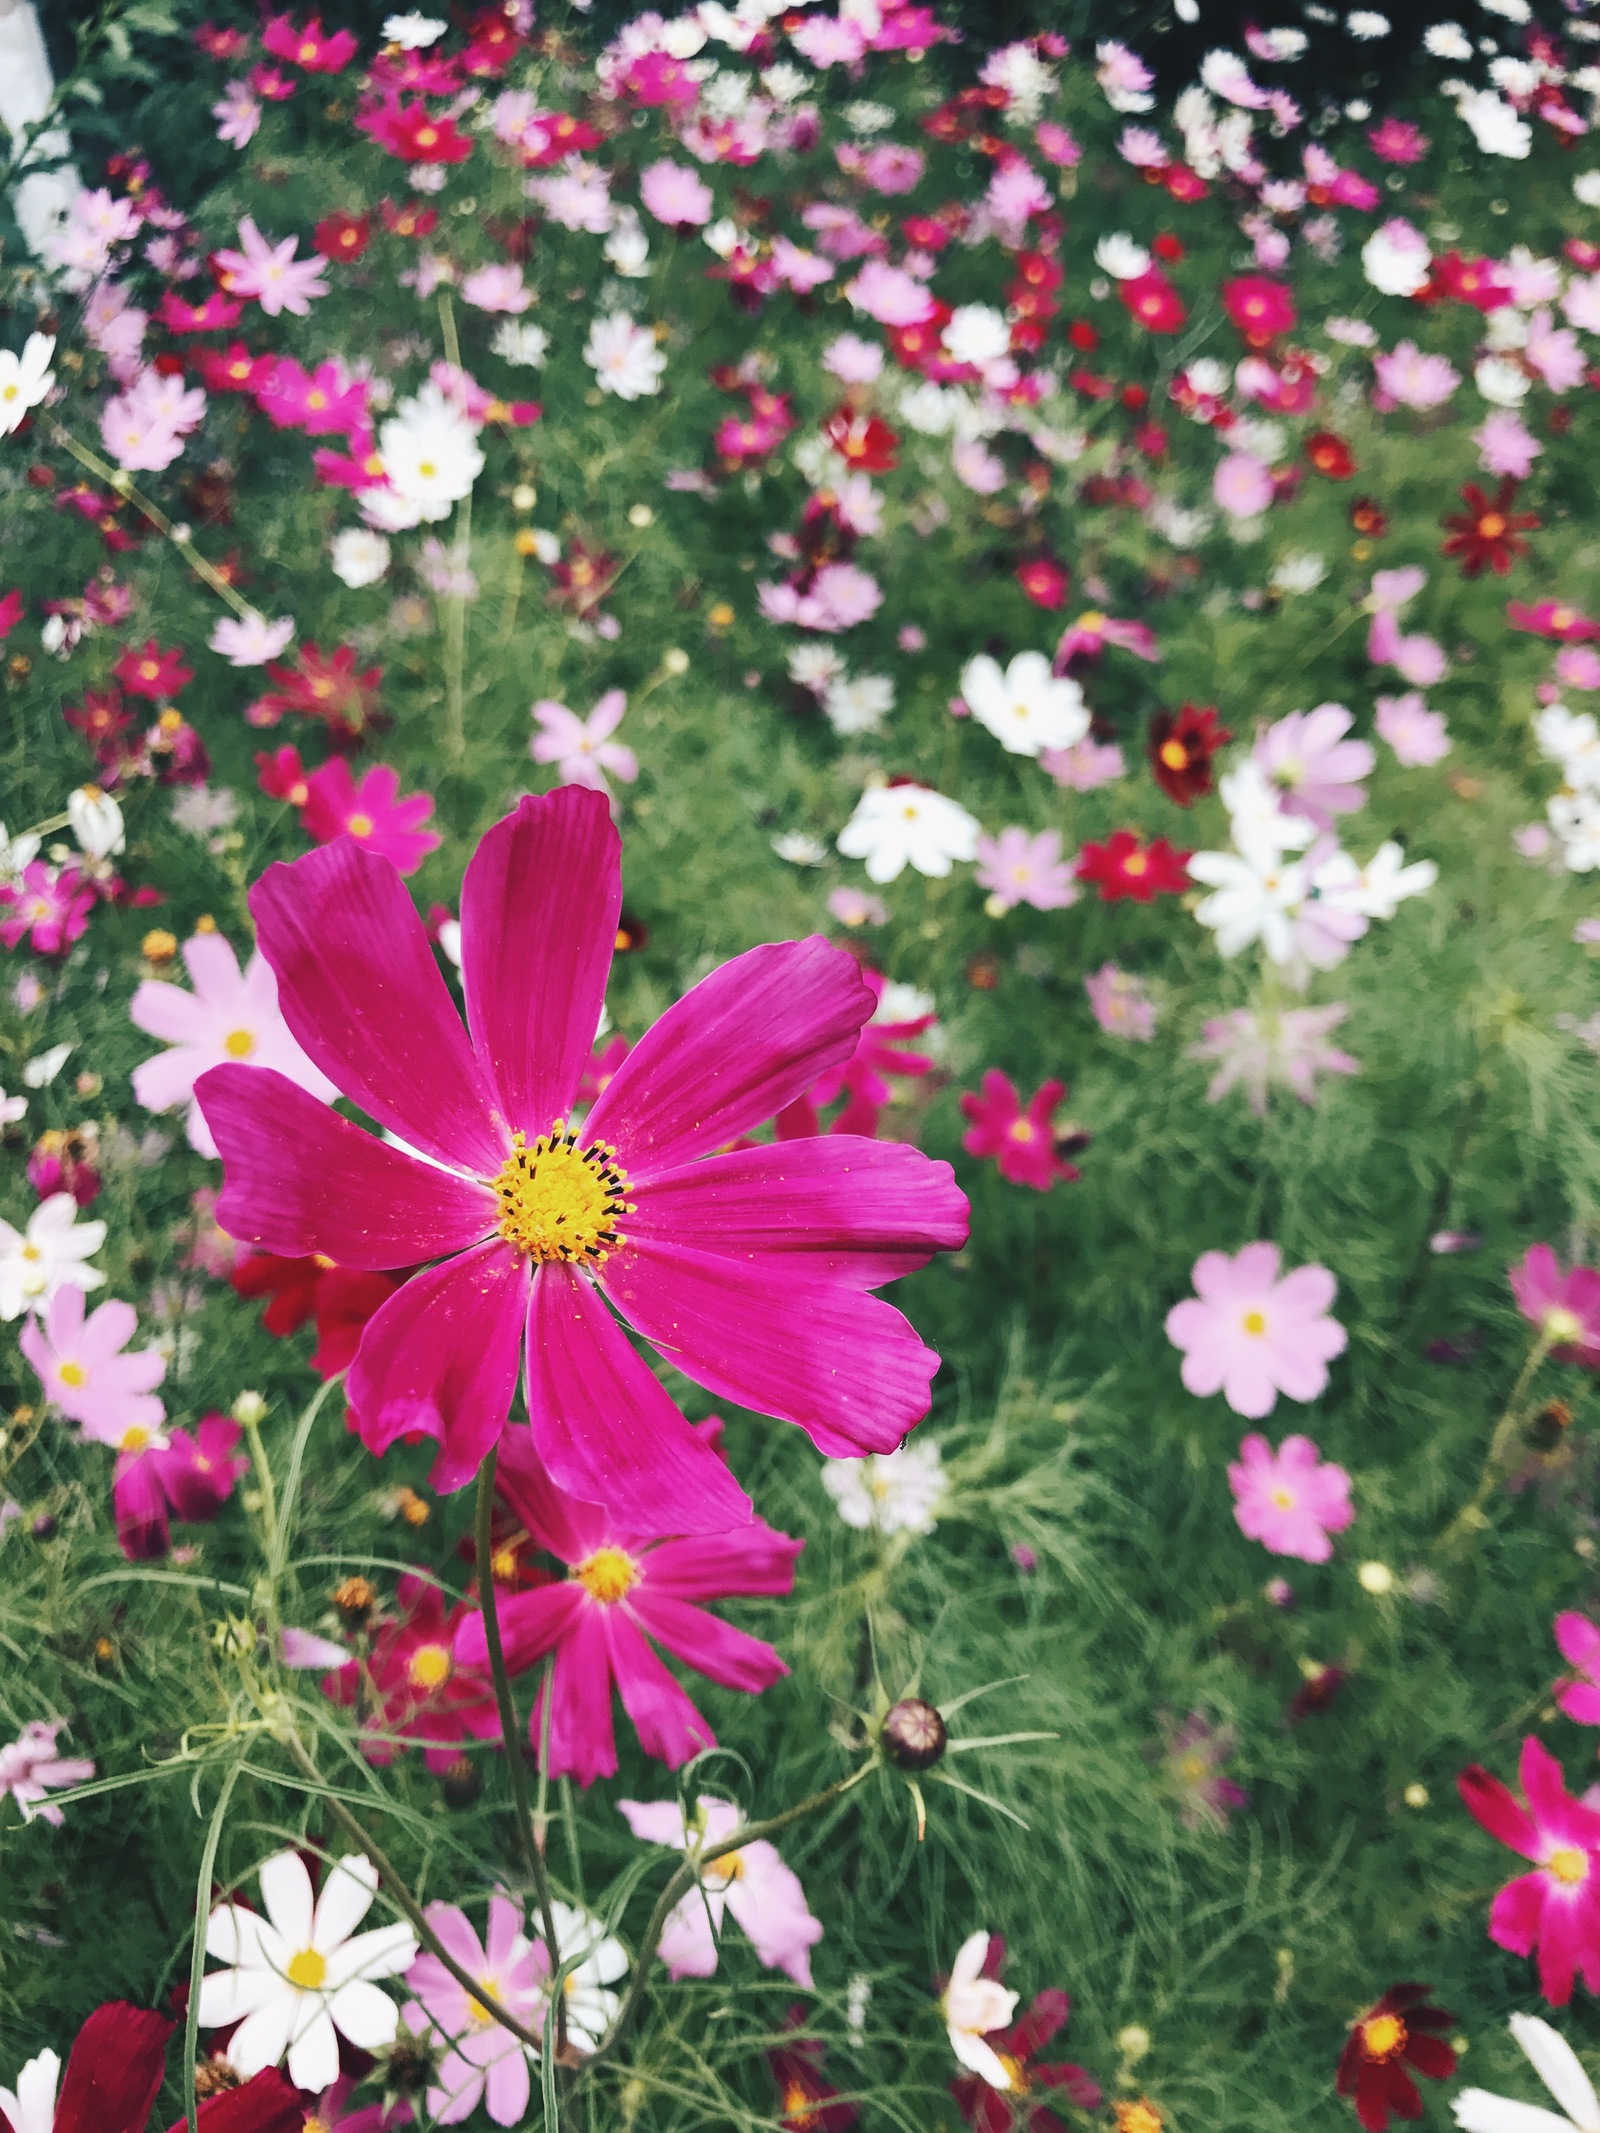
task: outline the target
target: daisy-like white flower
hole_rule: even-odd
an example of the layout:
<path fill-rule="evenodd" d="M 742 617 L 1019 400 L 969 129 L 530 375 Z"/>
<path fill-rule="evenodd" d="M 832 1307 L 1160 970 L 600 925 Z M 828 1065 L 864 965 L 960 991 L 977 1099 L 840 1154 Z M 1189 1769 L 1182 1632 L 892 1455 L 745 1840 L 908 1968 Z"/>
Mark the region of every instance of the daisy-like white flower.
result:
<path fill-rule="evenodd" d="M 629 1960 L 621 1942 L 606 1931 L 603 1921 L 585 1909 L 554 1899 L 550 1907 L 558 1944 L 556 1962 L 549 1962 L 543 1938 L 534 1942 L 535 1961 L 547 1978 L 563 1962 L 574 1956 L 578 1959 L 563 1981 L 568 2041 L 580 2051 L 592 2051 L 601 2043 L 619 2008 L 619 1995 L 610 1988 L 626 1974 Z"/>
<path fill-rule="evenodd" d="M 874 1530 L 885 1536 L 904 1531 L 922 1536 L 933 1531 L 947 1486 L 938 1445 L 934 1439 L 920 1436 L 892 1453 L 855 1459 L 824 1460 L 820 1478 L 843 1523 L 857 1530 Z"/>
<path fill-rule="evenodd" d="M 206 1952 L 229 1966 L 204 1978 L 198 2020 L 207 2030 L 238 2024 L 229 2046 L 230 2063 L 246 2079 L 287 2057 L 289 2077 L 302 2090 L 321 2091 L 339 2074 L 339 2035 L 360 2050 L 375 2051 L 393 2042 L 398 2027 L 399 2007 L 372 1981 L 405 1973 L 417 1956 L 417 1944 L 409 1926 L 396 1924 L 357 1934 L 378 1888 L 378 1871 L 364 1855 L 341 1859 L 331 1868 L 320 1895 L 314 1897 L 309 1872 L 298 1854 L 288 1850 L 265 1861 L 258 1874 L 265 1915 L 226 1902 L 213 1911 L 207 1926 Z"/>
<path fill-rule="evenodd" d="M 849 822 L 837 837 L 838 849 L 846 856 L 863 860 L 870 879 L 880 884 L 897 878 L 908 862 L 919 873 L 940 878 L 949 874 L 954 861 L 971 862 L 975 856 L 980 827 L 978 821 L 955 801 L 920 785 L 911 783 L 867 789 L 862 795 Z"/>
<path fill-rule="evenodd" d="M 402 402 L 380 431 L 379 446 L 390 488 L 405 502 L 419 508 L 422 517 L 433 521 L 446 517 L 453 506 L 469 493 L 485 462 L 478 440 L 478 431 L 459 406 L 431 383 Z"/>
<path fill-rule="evenodd" d="M 280 618 L 270 621 L 253 611 L 244 618 L 224 617 L 217 622 L 208 640 L 209 647 L 226 658 L 236 669 L 261 665 L 283 653 L 295 634 L 293 618 Z"/>
<path fill-rule="evenodd" d="M 1037 757 L 1043 749 L 1068 749 L 1088 735 L 1090 719 L 1079 684 L 1070 678 L 1052 676 L 1049 660 L 1040 651 L 1018 653 L 1003 671 L 994 659 L 985 654 L 973 658 L 962 672 L 960 689 L 973 715 L 1010 753 Z"/>
<path fill-rule="evenodd" d="M 90 784 L 75 789 L 68 797 L 67 812 L 70 826 L 81 850 L 93 859 L 103 860 L 122 852 L 125 842 L 124 818 L 117 800 L 98 785 Z"/>
<path fill-rule="evenodd" d="M 0 1320 L 13 1321 L 25 1311 L 43 1311 L 60 1288 L 70 1286 L 85 1290 L 103 1284 L 103 1272 L 85 1263 L 104 1243 L 108 1226 L 100 1220 L 76 1223 L 77 1206 L 71 1194 L 62 1191 L 41 1201 L 22 1232 L 0 1219 Z"/>
<path fill-rule="evenodd" d="M 1437 880 L 1438 868 L 1430 859 L 1406 864 L 1402 847 L 1394 840 L 1385 840 L 1365 866 L 1358 867 L 1351 855 L 1341 849 L 1317 870 L 1315 881 L 1320 896 L 1335 907 L 1357 914 L 1364 919 L 1386 921 L 1394 917 L 1400 902 L 1431 889 Z"/>
<path fill-rule="evenodd" d="M 1009 2024 L 1019 1995 L 984 1973 L 992 1936 L 982 1928 L 965 1941 L 958 1952 L 940 2004 L 952 2050 L 962 2066 L 977 2074 L 994 2089 L 1007 2090 L 1014 2084 L 1011 2070 L 984 2038 Z"/>
<path fill-rule="evenodd" d="M 447 21 L 413 11 L 386 16 L 383 26 L 383 33 L 387 41 L 400 45 L 405 50 L 426 49 L 444 35 L 448 27 Z"/>
<path fill-rule="evenodd" d="M 627 401 L 659 393 L 667 361 L 652 332 L 623 313 L 614 313 L 595 319 L 584 347 L 584 358 L 594 370 L 599 388 Z"/>
<path fill-rule="evenodd" d="M 1537 2017 L 1513 2013 L 1508 2026 L 1558 2106 L 1561 2115 L 1476 2088 L 1464 2089 L 1452 2100 L 1456 2123 L 1468 2133 L 1600 2133 L 1600 2097 L 1569 2044 L 1551 2025 Z"/>
<path fill-rule="evenodd" d="M 31 408 L 42 402 L 53 386 L 55 375 L 50 366 L 56 343 L 53 337 L 34 333 L 27 338 L 20 355 L 9 349 L 0 348 L 0 436 L 9 435 L 17 429 Z"/>

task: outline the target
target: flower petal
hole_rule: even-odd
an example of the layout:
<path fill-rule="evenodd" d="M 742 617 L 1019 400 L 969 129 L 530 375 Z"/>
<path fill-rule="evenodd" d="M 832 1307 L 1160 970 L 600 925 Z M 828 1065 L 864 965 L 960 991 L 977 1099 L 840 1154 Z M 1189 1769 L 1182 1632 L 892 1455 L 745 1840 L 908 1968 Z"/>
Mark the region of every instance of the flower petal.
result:
<path fill-rule="evenodd" d="M 119 2001 L 102 2004 L 87 2017 L 71 2048 L 54 2113 L 54 2133 L 142 2133 L 164 2077 L 166 2045 L 175 2025 L 158 2013 Z"/>
<path fill-rule="evenodd" d="M 224 1161 L 224 1187 L 217 1206 L 218 1223 L 235 1239 L 290 1258 L 319 1253 L 360 1271 L 390 1270 L 465 1249 L 494 1230 L 496 1203 L 484 1187 L 416 1160 L 350 1123 L 274 1070 L 229 1064 L 209 1070 L 197 1085 L 197 1095 Z"/>
<path fill-rule="evenodd" d="M 599 1607 L 585 1607 L 574 1617 L 569 1634 L 557 1646 L 548 1686 L 551 1697 L 548 1748 L 548 1775 L 574 1775 L 584 1787 L 597 1778 L 615 1775 L 617 1762 L 611 1703 L 612 1675 L 605 1629 Z M 542 1689 L 529 1717 L 529 1740 L 537 1752 L 543 1731 Z M 557 1914 L 557 1934 L 566 1934 Z"/>
<path fill-rule="evenodd" d="M 632 1532 L 720 1532 L 745 1523 L 752 1514 L 748 1500 L 719 1456 L 694 1433 L 590 1283 L 566 1265 L 550 1262 L 538 1270 L 528 1321 L 526 1389 L 536 1448 L 558 1486 L 590 1502 L 604 1503 L 616 1521 Z"/>
<path fill-rule="evenodd" d="M 462 977 L 471 1038 L 511 1126 L 535 1138 L 571 1106 L 599 1025 L 621 906 L 621 844 L 604 797 L 570 786 L 542 798 L 522 797 L 515 811 L 487 832 L 466 870 L 461 899 Z"/>
<path fill-rule="evenodd" d="M 662 1593 L 642 1591 L 635 1596 L 632 1611 L 643 1629 L 676 1658 L 723 1686 L 758 1693 L 790 1671 L 774 1647 L 725 1622 L 707 1610 Z"/>
<path fill-rule="evenodd" d="M 641 1178 L 715 1149 L 768 1118 L 851 1055 L 875 1002 L 853 958 L 816 935 L 802 941 L 761 946 L 722 965 L 668 1010 L 625 1058 L 589 1113 L 587 1136 L 614 1144 L 624 1169 Z"/>
<path fill-rule="evenodd" d="M 314 1898 L 308 1871 L 299 1854 L 291 1850 L 274 1855 L 263 1863 L 259 1870 L 260 1894 L 269 1919 L 294 1953 L 306 1949 L 312 1945 Z"/>
<path fill-rule="evenodd" d="M 508 1133 L 438 968 L 425 930 L 396 867 L 342 837 L 293 863 L 270 866 L 249 894 L 262 950 L 277 975 L 282 1016 L 308 1056 L 351 1098 L 381 1124 L 446 1164 L 492 1175 L 505 1158 Z"/>
<path fill-rule="evenodd" d="M 605 1629 L 619 1696 L 645 1751 L 675 1769 L 696 1754 L 717 1745 L 714 1733 L 683 1688 L 651 1648 L 640 1629 L 622 1607 L 606 1610 Z"/>
<path fill-rule="evenodd" d="M 351 2043 L 364 2050 L 377 2050 L 393 2042 L 398 2025 L 397 2004 L 374 1984 L 359 1978 L 346 1984 L 334 1994 L 329 2004 L 329 2013 L 335 2026 Z"/>
<path fill-rule="evenodd" d="M 369 1911 L 378 1887 L 378 1872 L 365 1856 L 342 1857 L 331 1869 L 315 1906 L 314 1929 L 308 1937 L 309 1943 L 326 1956 L 347 1941 Z"/>

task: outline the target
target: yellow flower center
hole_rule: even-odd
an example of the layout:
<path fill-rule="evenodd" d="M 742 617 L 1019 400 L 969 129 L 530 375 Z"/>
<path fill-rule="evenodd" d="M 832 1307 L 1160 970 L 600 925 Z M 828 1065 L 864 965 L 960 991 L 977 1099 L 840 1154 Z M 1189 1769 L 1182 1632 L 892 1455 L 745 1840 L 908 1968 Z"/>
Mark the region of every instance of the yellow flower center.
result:
<path fill-rule="evenodd" d="M 1177 1767 L 1178 1773 L 1185 1783 L 1196 1785 L 1205 1780 L 1209 1773 L 1209 1767 L 1204 1758 L 1197 1754 L 1191 1753 L 1180 1758 Z"/>
<path fill-rule="evenodd" d="M 1027 2073 L 1019 2060 L 1012 2054 L 998 2051 L 996 2055 L 1009 2077 L 1009 2092 L 1014 2095 L 1026 2094 L 1031 2086 Z"/>
<path fill-rule="evenodd" d="M 1159 752 L 1160 758 L 1164 766 L 1174 771 L 1180 771 L 1188 767 L 1190 757 L 1187 750 L 1177 739 L 1169 739 L 1161 745 Z"/>
<path fill-rule="evenodd" d="M 1547 1870 L 1556 1881 L 1565 1886 L 1576 1886 L 1586 1879 L 1588 1871 L 1587 1855 L 1579 1848 L 1567 1846 L 1554 1849 L 1546 1862 Z"/>
<path fill-rule="evenodd" d="M 303 1991 L 319 1991 L 325 1982 L 327 1968 L 326 1957 L 314 1948 L 306 1948 L 294 1954 L 287 1965 L 286 1978 L 296 1988 Z"/>
<path fill-rule="evenodd" d="M 1137 878 L 1141 876 L 1148 870 L 1148 859 L 1141 853 L 1133 852 L 1124 861 L 1124 873 Z"/>
<path fill-rule="evenodd" d="M 496 1550 L 491 1558 L 491 1570 L 494 1578 L 501 1581 L 510 1581 L 516 1577 L 518 1566 L 516 1548 L 508 1546 Z"/>
<path fill-rule="evenodd" d="M 1583 1331 L 1582 1323 L 1573 1312 L 1561 1306 L 1553 1306 L 1544 1313 L 1543 1330 L 1547 1340 L 1553 1345 L 1569 1344 L 1580 1339 Z"/>
<path fill-rule="evenodd" d="M 564 1131 L 564 1121 L 557 1120 L 551 1131 L 528 1145 L 520 1133 L 513 1136 L 513 1152 L 491 1184 L 501 1204 L 499 1232 L 508 1242 L 537 1261 L 602 1265 L 610 1250 L 624 1241 L 615 1225 L 618 1217 L 633 1211 L 625 1196 L 628 1184 L 611 1148 L 599 1141 L 580 1149 L 576 1134 Z"/>
<path fill-rule="evenodd" d="M 82 1365 L 75 1361 L 69 1360 L 59 1365 L 58 1374 L 62 1383 L 73 1388 L 81 1388 L 87 1381 L 88 1374 Z"/>
<path fill-rule="evenodd" d="M 1395 2014 L 1383 2013 L 1362 2023 L 1362 2040 L 1369 2057 L 1381 2060 L 1391 2058 L 1403 2049 L 1408 2035 L 1405 2023 Z"/>
<path fill-rule="evenodd" d="M 431 460 L 425 460 L 418 463 L 418 473 L 422 478 L 431 480 L 437 477 L 437 463 Z"/>
<path fill-rule="evenodd" d="M 1267 1331 L 1267 1321 L 1264 1313 L 1257 1309 L 1252 1309 L 1244 1314 L 1242 1321 L 1243 1330 L 1250 1335 L 1258 1337 Z"/>
<path fill-rule="evenodd" d="M 485 2028 L 494 2024 L 497 2019 L 483 2000 L 469 1994 L 467 2009 L 469 2019 L 476 2028 Z M 497 2003 L 502 2001 L 502 1989 L 499 1979 L 493 1975 L 485 1974 L 478 1979 L 483 1992 Z"/>
<path fill-rule="evenodd" d="M 331 2133 L 328 2122 L 319 2116 L 314 2115 L 303 2122 L 301 2133 Z"/>
<path fill-rule="evenodd" d="M 449 1679 L 452 1669 L 452 1657 L 448 1646 L 436 1643 L 422 1645 L 412 1654 L 408 1669 L 409 1679 L 413 1687 L 429 1691 L 437 1689 Z"/>
<path fill-rule="evenodd" d="M 357 838 L 363 838 L 371 835 L 375 827 L 373 818 L 363 813 L 355 813 L 348 818 L 345 826 L 348 833 Z"/>
<path fill-rule="evenodd" d="M 249 1058 L 256 1048 L 256 1038 L 252 1032 L 242 1027 L 229 1032 L 223 1042 L 223 1048 L 230 1058 L 241 1061 Z"/>
<path fill-rule="evenodd" d="M 133 1425 L 124 1434 L 119 1443 L 118 1451 L 128 1454 L 137 1454 L 148 1448 L 151 1440 L 149 1431 L 142 1426 Z"/>
<path fill-rule="evenodd" d="M 639 1579 L 640 1571 L 638 1563 L 623 1550 L 615 1547 L 602 1547 L 574 1567 L 572 1574 L 592 1599 L 606 1605 L 614 1604 L 622 1599 Z"/>
<path fill-rule="evenodd" d="M 1274 1507 L 1285 1512 L 1293 1510 L 1297 1504 L 1294 1493 L 1286 1488 L 1279 1487 L 1270 1491 L 1270 1499 Z"/>
<path fill-rule="evenodd" d="M 1478 530 L 1481 537 L 1491 541 L 1498 540 L 1506 531 L 1507 522 L 1503 515 L 1496 513 L 1488 513 L 1481 517 L 1478 523 Z"/>

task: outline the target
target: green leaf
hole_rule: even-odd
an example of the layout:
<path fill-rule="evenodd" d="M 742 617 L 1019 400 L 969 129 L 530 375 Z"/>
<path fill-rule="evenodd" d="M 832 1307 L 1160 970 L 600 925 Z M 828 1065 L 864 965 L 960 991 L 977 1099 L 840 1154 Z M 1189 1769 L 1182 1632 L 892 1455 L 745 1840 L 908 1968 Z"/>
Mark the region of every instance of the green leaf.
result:
<path fill-rule="evenodd" d="M 130 28 L 151 35 L 163 36 L 179 34 L 179 24 L 167 7 L 158 0 L 136 0 L 121 17 L 121 22 Z"/>
<path fill-rule="evenodd" d="M 99 105 L 103 103 L 103 94 L 97 84 L 88 78 L 82 78 L 70 83 L 68 90 L 69 94 L 92 104 Z"/>

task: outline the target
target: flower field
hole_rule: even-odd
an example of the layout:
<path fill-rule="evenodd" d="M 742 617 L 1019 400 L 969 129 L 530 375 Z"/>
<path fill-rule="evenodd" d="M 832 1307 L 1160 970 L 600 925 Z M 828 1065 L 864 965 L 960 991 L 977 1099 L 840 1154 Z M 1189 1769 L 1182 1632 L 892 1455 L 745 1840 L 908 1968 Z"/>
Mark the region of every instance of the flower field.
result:
<path fill-rule="evenodd" d="M 1325 102 L 1303 31 L 1249 25 L 1175 89 L 1127 42 L 1044 33 L 988 51 L 907 0 L 721 6 L 602 22 L 511 2 L 437 16 L 226 12 L 198 24 L 138 0 L 105 14 L 12 160 L 0 283 L 0 2133 L 386 2133 L 395 2126 L 1297 2133 L 1416 2120 L 1495 2133 L 1600 2130 L 1600 1521 L 1592 1383 L 1600 1365 L 1600 150 L 1600 14 L 1542 29 L 1516 0 L 1432 28 L 1389 105 Z M 129 63 L 151 84 L 148 140 L 73 153 L 70 124 Z"/>

